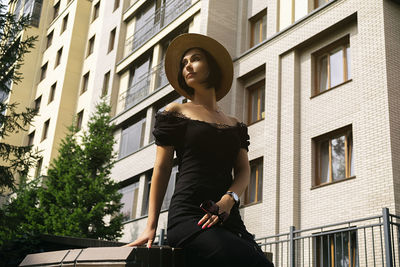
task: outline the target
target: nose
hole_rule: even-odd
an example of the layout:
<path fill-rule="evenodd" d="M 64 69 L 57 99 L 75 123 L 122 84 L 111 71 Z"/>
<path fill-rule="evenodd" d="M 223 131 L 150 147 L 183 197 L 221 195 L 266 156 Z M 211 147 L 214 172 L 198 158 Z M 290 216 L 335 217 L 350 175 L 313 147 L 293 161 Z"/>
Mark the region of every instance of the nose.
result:
<path fill-rule="evenodd" d="M 189 61 L 189 63 L 188 61 L 185 67 L 186 70 L 189 71 L 193 70 L 192 62 Z"/>

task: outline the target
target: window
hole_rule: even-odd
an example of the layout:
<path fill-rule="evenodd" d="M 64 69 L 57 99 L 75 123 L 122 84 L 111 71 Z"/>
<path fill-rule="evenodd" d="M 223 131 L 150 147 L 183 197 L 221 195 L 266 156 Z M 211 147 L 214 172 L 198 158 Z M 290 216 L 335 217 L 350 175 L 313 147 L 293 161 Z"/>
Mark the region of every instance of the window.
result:
<path fill-rule="evenodd" d="M 87 91 L 88 87 L 89 77 L 90 72 L 87 72 L 83 77 L 82 85 L 81 94 L 82 94 Z"/>
<path fill-rule="evenodd" d="M 57 2 L 53 7 L 53 21 L 59 14 L 60 4 L 61 0 Z"/>
<path fill-rule="evenodd" d="M 314 184 L 318 185 L 330 183 L 345 179 L 354 176 L 354 161 L 353 154 L 354 154 L 351 125 L 320 137 L 314 138 L 313 143 L 315 146 L 315 175 L 316 179 Z"/>
<path fill-rule="evenodd" d="M 79 131 L 81 129 L 82 125 L 83 117 L 83 113 L 84 111 L 83 110 L 81 111 L 77 114 L 76 125 L 77 131 Z"/>
<path fill-rule="evenodd" d="M 49 125 L 50 119 L 48 119 L 44 124 L 43 128 L 42 137 L 42 141 L 46 139 L 47 138 Z"/>
<path fill-rule="evenodd" d="M 62 27 L 61 32 L 62 33 L 67 29 L 68 17 L 68 13 L 63 19 Z"/>
<path fill-rule="evenodd" d="M 245 191 L 243 196 L 242 197 L 242 201 L 243 205 L 246 205 L 260 202 L 262 199 L 262 195 L 263 173 L 263 158 L 259 158 L 250 162 L 250 167 L 251 171 L 250 176 L 250 181 L 248 186 Z"/>
<path fill-rule="evenodd" d="M 120 0 L 114 0 L 114 7 L 113 12 L 114 10 L 115 12 L 116 8 L 117 10 L 120 4 Z"/>
<path fill-rule="evenodd" d="M 315 69 L 315 88 L 314 93 L 317 94 L 321 93 L 343 83 L 351 79 L 351 67 L 350 69 L 351 55 L 349 41 L 349 37 L 347 36 L 319 51 L 313 54 Z"/>
<path fill-rule="evenodd" d="M 40 110 L 41 100 L 42 97 L 40 96 L 36 99 L 35 100 L 35 104 L 34 102 L 35 108 L 38 112 Z"/>
<path fill-rule="evenodd" d="M 26 0 L 24 6 L 24 12 L 23 10 L 24 16 L 29 16 L 30 18 L 30 22 L 29 20 L 30 25 L 37 27 L 39 26 L 41 12 L 42 2 L 44 1 L 40 0 Z"/>
<path fill-rule="evenodd" d="M 108 48 L 108 52 L 112 51 L 114 49 L 114 45 L 116 32 L 116 28 L 114 28 L 110 33 Z"/>
<path fill-rule="evenodd" d="M 56 67 L 60 64 L 61 60 L 61 59 L 63 48 L 60 48 L 57 52 L 56 60 L 55 63 L 55 67 Z"/>
<path fill-rule="evenodd" d="M 28 136 L 28 144 L 26 145 L 30 146 L 33 145 L 35 133 L 35 131 L 32 131 Z"/>
<path fill-rule="evenodd" d="M 139 102 L 145 97 L 149 94 L 150 78 L 151 78 L 150 71 L 151 61 L 149 57 L 146 57 L 144 60 L 140 61 L 130 69 L 128 85 L 128 89 L 125 101 L 125 106 L 126 108 L 134 105 Z"/>
<path fill-rule="evenodd" d="M 321 267 L 331 267 L 335 266 L 342 267 L 359 267 L 358 257 L 357 230 L 348 230 L 346 231 L 338 232 L 319 236 L 315 237 L 315 243 L 314 251 L 316 255 L 316 266 Z"/>
<path fill-rule="evenodd" d="M 332 0 L 314 0 L 314 7 L 317 8 L 324 5 L 330 1 Z"/>
<path fill-rule="evenodd" d="M 176 176 L 178 172 L 178 165 L 175 165 L 172 169 L 169 181 L 165 195 L 163 201 L 161 208 L 161 210 L 165 210 L 170 208 L 169 207 L 172 197 L 173 193 L 175 188 Z"/>
<path fill-rule="evenodd" d="M 41 67 L 41 71 L 40 80 L 41 81 L 46 78 L 46 77 L 48 62 L 47 62 Z"/>
<path fill-rule="evenodd" d="M 54 31 L 53 29 L 47 36 L 46 47 L 46 49 L 50 47 L 52 43 Z"/>
<path fill-rule="evenodd" d="M 93 52 L 95 40 L 95 35 L 93 36 L 89 39 L 88 45 L 87 56 L 91 55 Z"/>
<path fill-rule="evenodd" d="M 51 86 L 49 96 L 48 103 L 51 103 L 54 99 L 55 94 L 56 86 L 57 83 L 55 83 Z"/>
<path fill-rule="evenodd" d="M 138 204 L 139 186 L 139 181 L 137 181 L 125 187 L 118 191 L 122 194 L 122 197 L 120 201 L 123 205 L 121 209 L 121 213 L 123 214 L 123 221 L 127 221 L 136 218 L 136 213 Z"/>
<path fill-rule="evenodd" d="M 251 29 L 251 36 L 250 47 L 252 47 L 260 43 L 266 39 L 266 34 L 267 18 L 267 14 L 266 10 L 264 10 L 252 18 L 250 19 Z"/>
<path fill-rule="evenodd" d="M 144 137 L 145 125 L 146 121 L 144 116 L 142 118 L 138 120 L 132 124 L 122 130 L 121 143 L 119 157 L 120 158 L 124 157 L 130 154 L 135 152 L 142 147 L 143 147 L 144 143 Z"/>
<path fill-rule="evenodd" d="M 176 165 L 172 168 L 171 172 L 170 177 L 164 198 L 160 210 L 163 211 L 169 209 L 169 207 L 175 187 L 176 177 L 177 172 L 178 174 L 178 166 Z M 150 191 L 151 185 L 152 171 L 146 173 L 146 189 L 145 187 L 143 202 L 141 215 L 145 217 L 148 213 L 148 208 Z"/>
<path fill-rule="evenodd" d="M 109 71 L 104 75 L 103 84 L 102 93 L 102 97 L 106 96 L 108 92 L 109 85 L 110 75 L 110 71 Z"/>
<path fill-rule="evenodd" d="M 100 4 L 100 0 L 99 2 L 95 4 L 93 11 L 93 15 L 92 20 L 93 21 L 97 19 L 99 15 Z"/>
<path fill-rule="evenodd" d="M 151 180 L 153 172 L 153 169 L 145 174 L 145 182 L 144 195 L 143 199 L 142 206 L 141 216 L 146 216 L 148 213 L 149 198 L 151 185 Z"/>
<path fill-rule="evenodd" d="M 43 159 L 42 158 L 38 160 L 37 163 L 34 177 L 37 178 L 40 176 L 43 162 Z"/>
<path fill-rule="evenodd" d="M 252 85 L 247 88 L 248 92 L 248 124 L 250 124 L 256 122 L 265 118 L 265 80 L 260 81 L 256 83 L 257 84 Z"/>

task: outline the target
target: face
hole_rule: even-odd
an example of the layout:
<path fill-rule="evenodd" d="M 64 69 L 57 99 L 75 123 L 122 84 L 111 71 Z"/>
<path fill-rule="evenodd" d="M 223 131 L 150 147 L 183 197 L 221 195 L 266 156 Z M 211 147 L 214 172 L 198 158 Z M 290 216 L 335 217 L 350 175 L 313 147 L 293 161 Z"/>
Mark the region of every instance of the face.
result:
<path fill-rule="evenodd" d="M 190 87 L 194 88 L 200 85 L 207 84 L 209 73 L 209 69 L 205 54 L 202 50 L 195 48 L 187 51 L 184 56 L 182 60 L 182 74 L 185 80 L 186 84 Z"/>

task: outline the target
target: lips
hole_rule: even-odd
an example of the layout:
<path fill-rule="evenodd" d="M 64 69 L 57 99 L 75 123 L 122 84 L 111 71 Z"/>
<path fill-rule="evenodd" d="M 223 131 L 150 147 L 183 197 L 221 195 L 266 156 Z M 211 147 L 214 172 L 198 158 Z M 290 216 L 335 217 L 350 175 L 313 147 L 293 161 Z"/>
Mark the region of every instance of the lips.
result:
<path fill-rule="evenodd" d="M 186 78 L 189 78 L 195 74 L 194 72 L 190 72 L 192 73 L 188 73 L 186 76 Z"/>

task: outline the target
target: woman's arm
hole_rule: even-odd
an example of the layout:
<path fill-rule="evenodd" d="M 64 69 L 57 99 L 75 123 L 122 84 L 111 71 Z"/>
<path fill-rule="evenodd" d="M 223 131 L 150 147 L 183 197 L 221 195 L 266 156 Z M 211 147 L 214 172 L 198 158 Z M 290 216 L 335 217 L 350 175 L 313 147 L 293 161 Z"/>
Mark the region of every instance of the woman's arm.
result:
<path fill-rule="evenodd" d="M 234 179 L 232 184 L 228 190 L 234 192 L 239 196 L 244 192 L 249 183 L 250 179 L 250 169 L 247 151 L 244 149 L 240 149 L 234 168 Z M 226 194 L 221 197 L 221 199 L 216 203 L 219 207 L 219 213 L 225 212 L 229 214 L 231 210 L 235 203 L 231 196 Z M 215 215 L 210 216 L 210 214 L 206 214 L 198 223 L 199 226 L 202 225 L 202 228 L 210 227 L 218 223 L 219 218 Z"/>
<path fill-rule="evenodd" d="M 162 203 L 168 184 L 173 164 L 174 146 L 157 146 L 156 157 L 153 172 L 149 200 L 149 206 L 147 224 L 145 229 L 143 233 L 133 242 L 124 246 L 135 246 L 147 244 L 147 247 L 151 247 L 155 237 L 158 221 L 159 216 Z"/>

